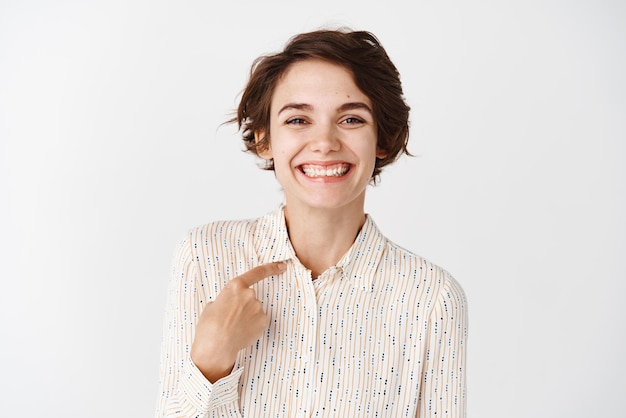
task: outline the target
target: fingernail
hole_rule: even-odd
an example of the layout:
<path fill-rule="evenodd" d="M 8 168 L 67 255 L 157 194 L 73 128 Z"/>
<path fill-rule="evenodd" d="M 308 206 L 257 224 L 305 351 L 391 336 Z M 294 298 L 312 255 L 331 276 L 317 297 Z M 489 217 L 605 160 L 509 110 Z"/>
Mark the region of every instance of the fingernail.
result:
<path fill-rule="evenodd" d="M 280 271 L 284 271 L 286 268 L 286 264 L 283 262 L 281 262 L 277 264 L 277 266 Z"/>

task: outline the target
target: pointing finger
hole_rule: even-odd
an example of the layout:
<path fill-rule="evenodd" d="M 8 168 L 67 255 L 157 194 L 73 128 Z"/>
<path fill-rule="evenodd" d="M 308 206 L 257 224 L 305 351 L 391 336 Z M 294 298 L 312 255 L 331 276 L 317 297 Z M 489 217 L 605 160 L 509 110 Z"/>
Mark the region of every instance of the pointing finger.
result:
<path fill-rule="evenodd" d="M 270 263 L 258 266 L 250 270 L 242 275 L 235 278 L 231 281 L 238 281 L 242 286 L 249 287 L 258 282 L 272 275 L 277 275 L 283 272 L 286 268 L 285 262 L 276 262 L 274 263 Z"/>

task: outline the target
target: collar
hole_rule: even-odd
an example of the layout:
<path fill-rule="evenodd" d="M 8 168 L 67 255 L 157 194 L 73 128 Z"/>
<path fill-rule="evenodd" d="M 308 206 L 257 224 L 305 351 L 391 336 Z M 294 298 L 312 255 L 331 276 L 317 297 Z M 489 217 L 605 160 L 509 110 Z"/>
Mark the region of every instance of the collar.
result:
<path fill-rule="evenodd" d="M 373 291 L 375 277 L 387 245 L 387 241 L 370 216 L 366 214 L 366 220 L 350 249 L 335 266 L 343 271 L 343 277 L 354 282 L 361 290 L 369 292 Z M 281 261 L 293 260 L 299 263 L 294 250 L 289 239 L 284 214 L 284 205 L 281 205 L 278 209 L 259 219 L 254 234 L 254 245 L 258 258 L 259 264 Z"/>

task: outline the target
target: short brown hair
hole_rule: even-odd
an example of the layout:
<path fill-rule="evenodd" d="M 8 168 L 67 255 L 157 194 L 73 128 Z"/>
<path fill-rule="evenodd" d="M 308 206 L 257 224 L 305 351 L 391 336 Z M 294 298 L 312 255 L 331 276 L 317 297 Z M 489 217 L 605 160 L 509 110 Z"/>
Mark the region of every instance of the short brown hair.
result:
<path fill-rule="evenodd" d="M 399 72 L 376 37 L 371 32 L 342 30 L 320 30 L 300 34 L 291 38 L 282 52 L 257 58 L 252 64 L 249 80 L 244 90 L 235 117 L 229 122 L 237 122 L 247 150 L 255 154 L 269 146 L 270 109 L 273 93 L 278 82 L 291 64 L 309 59 L 320 59 L 343 66 L 351 72 L 358 87 L 371 101 L 378 134 L 377 145 L 386 155 L 382 158 L 377 158 L 372 178 L 376 179 L 382 168 L 394 161 L 403 153 L 410 155 L 407 149 L 409 133 L 409 107 L 405 102 L 401 85 Z M 265 137 L 255 143 L 255 134 L 258 130 L 265 132 Z M 269 161 L 265 168 L 273 171 L 273 161 Z"/>

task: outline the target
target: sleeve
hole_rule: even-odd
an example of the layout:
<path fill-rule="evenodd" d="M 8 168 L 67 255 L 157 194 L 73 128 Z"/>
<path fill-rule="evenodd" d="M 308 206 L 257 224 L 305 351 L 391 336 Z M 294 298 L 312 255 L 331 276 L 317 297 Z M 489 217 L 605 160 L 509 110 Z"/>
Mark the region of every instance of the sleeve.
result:
<path fill-rule="evenodd" d="M 467 320 L 467 301 L 463 289 L 450 275 L 444 272 L 444 282 L 433 310 L 430 315 L 426 359 L 419 397 L 419 418 L 436 418 L 440 417 L 461 418 L 466 417 L 466 366 Z"/>
<path fill-rule="evenodd" d="M 240 417 L 238 382 L 243 369 L 234 370 L 231 374 L 212 384 L 208 381 L 192 361 L 190 355 L 191 346 L 195 333 L 196 324 L 207 297 L 201 283 L 197 263 L 193 254 L 191 234 L 180 242 L 174 257 L 171 281 L 169 287 L 163 327 L 163 334 L 161 348 L 159 390 L 155 417 Z"/>

